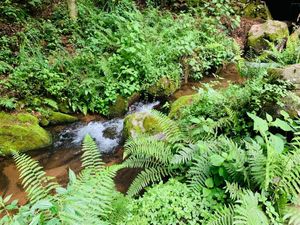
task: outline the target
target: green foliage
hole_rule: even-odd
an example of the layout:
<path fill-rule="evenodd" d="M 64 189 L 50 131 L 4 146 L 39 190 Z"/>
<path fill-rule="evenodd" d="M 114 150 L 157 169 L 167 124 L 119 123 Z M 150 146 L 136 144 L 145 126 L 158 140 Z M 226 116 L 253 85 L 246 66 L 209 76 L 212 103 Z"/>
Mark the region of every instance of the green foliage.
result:
<path fill-rule="evenodd" d="M 18 101 L 25 99 L 26 105 L 34 109 L 46 107 L 43 103 L 43 99 L 52 99 L 57 103 L 63 102 L 68 104 L 72 110 L 87 113 L 87 111 L 108 114 L 109 106 L 115 102 L 118 96 L 128 97 L 137 92 L 145 90 L 164 76 L 179 82 L 182 76 L 181 57 L 188 57 L 188 65 L 191 69 L 190 77 L 196 79 L 202 78 L 204 74 L 214 71 L 226 61 L 232 61 L 240 53 L 233 40 L 229 38 L 218 30 L 213 21 L 204 17 L 200 20 L 195 19 L 190 13 L 181 13 L 176 16 L 169 12 L 161 12 L 156 9 L 150 8 L 140 12 L 134 4 L 125 1 L 115 5 L 109 12 L 104 11 L 95 6 L 93 1 L 77 1 L 79 16 L 76 24 L 69 21 L 67 12 L 62 4 L 58 6 L 50 20 L 29 20 L 22 32 L 16 34 L 11 37 L 5 35 L 0 42 L 4 47 L 0 54 L 1 62 L 0 70 L 5 71 L 9 74 L 9 78 L 5 83 L 15 90 Z M 37 102 L 37 98 L 42 100 Z"/>
<path fill-rule="evenodd" d="M 2 109 L 11 110 L 16 108 L 16 99 L 14 98 L 0 97 L 0 109 Z"/>
<path fill-rule="evenodd" d="M 128 167 L 139 168 L 145 168 L 137 177 L 133 182 L 128 191 L 129 197 L 138 193 L 145 187 L 151 183 L 159 181 L 164 177 L 171 175 L 172 169 L 170 166 L 173 155 L 173 150 L 170 145 L 180 142 L 182 138 L 182 134 L 179 129 L 176 123 L 170 119 L 166 116 L 158 112 L 154 111 L 152 113 L 156 120 L 160 123 L 162 130 L 160 134 L 153 136 L 140 136 L 136 138 L 131 138 L 126 142 L 125 147 L 124 158 L 126 158 L 124 165 Z"/>
<path fill-rule="evenodd" d="M 252 130 L 251 125 L 247 119 L 247 112 L 254 112 L 260 114 L 264 113 L 271 105 L 278 108 L 282 105 L 281 100 L 287 93 L 288 84 L 284 82 L 271 79 L 263 74 L 248 81 L 241 87 L 236 85 L 232 85 L 226 89 L 222 90 L 215 90 L 209 87 L 199 90 L 199 98 L 190 106 L 186 107 L 182 113 L 181 128 L 185 130 L 192 139 L 202 139 L 208 136 L 214 136 L 220 133 L 230 135 L 244 135 Z M 192 127 L 192 131 L 189 129 Z"/>
<path fill-rule="evenodd" d="M 290 205 L 285 216 L 286 217 L 284 218 L 289 220 L 288 224 L 290 225 L 295 224 L 299 224 L 300 222 L 300 200 L 299 196 L 298 196 L 295 201 L 294 204 Z"/>
<path fill-rule="evenodd" d="M 171 179 L 166 184 L 160 183 L 148 189 L 144 195 L 138 199 L 131 202 L 129 206 L 129 212 L 128 217 L 125 224 L 195 224 L 201 224 L 201 213 L 204 209 L 208 207 L 207 203 L 202 201 L 201 196 L 196 193 L 193 193 L 186 185 L 179 182 L 175 180 Z"/>
<path fill-rule="evenodd" d="M 16 162 L 17 167 L 20 172 L 20 178 L 30 201 L 28 204 L 19 208 L 15 200 L 8 204 L 10 196 L 4 199 L 0 198 L 0 212 L 6 215 L 0 220 L 0 224 L 65 224 L 106 224 L 109 220 L 108 215 L 113 213 L 112 204 L 118 196 L 115 190 L 113 178 L 121 166 L 104 167 L 103 163 L 100 159 L 100 153 L 91 137 L 88 134 L 83 141 L 83 151 L 82 160 L 84 168 L 77 177 L 71 169 L 69 172 L 69 183 L 66 189 L 61 187 L 52 179 L 46 176 L 45 173 L 36 161 L 25 155 L 21 154 L 14 154 L 14 159 Z M 13 210 L 18 210 L 15 215 L 11 214 Z"/>
<path fill-rule="evenodd" d="M 283 51 L 282 49 L 278 49 L 274 44 L 270 43 L 269 42 L 270 48 L 270 50 L 266 50 L 259 58 L 262 62 L 274 62 L 283 65 L 295 64 L 300 63 L 300 49 L 299 47 L 300 41 L 299 39 L 295 40 L 291 40 L 289 37 L 287 46 Z"/>
<path fill-rule="evenodd" d="M 47 197 L 58 185 L 57 183 L 53 181 L 53 178 L 46 176 L 46 174 L 36 161 L 32 159 L 28 156 L 21 154 L 16 153 L 14 154 L 14 158 L 17 167 L 20 172 L 20 179 L 22 179 L 22 184 L 25 189 L 27 194 L 29 198 L 32 203 L 35 203 L 40 200 Z"/>

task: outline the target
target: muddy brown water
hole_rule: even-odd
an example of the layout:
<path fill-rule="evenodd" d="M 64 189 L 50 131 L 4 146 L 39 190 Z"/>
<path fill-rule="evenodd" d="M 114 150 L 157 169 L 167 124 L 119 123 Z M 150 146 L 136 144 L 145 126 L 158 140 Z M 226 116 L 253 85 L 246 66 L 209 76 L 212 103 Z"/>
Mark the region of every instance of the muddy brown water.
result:
<path fill-rule="evenodd" d="M 33 151 L 27 153 L 33 158 L 39 161 L 40 165 L 44 168 L 45 172 L 49 176 L 55 177 L 59 184 L 66 186 L 68 182 L 68 172 L 70 167 L 75 173 L 79 173 L 81 169 L 81 163 L 80 158 L 82 153 L 80 145 L 65 144 L 58 147 L 53 146 L 50 148 Z M 0 157 L 0 195 L 2 196 L 13 195 L 12 199 L 18 199 L 20 204 L 24 205 L 27 201 L 26 195 L 22 187 L 21 182 L 19 179 L 19 173 L 12 159 Z M 196 93 L 199 88 L 203 86 L 203 83 L 208 83 L 213 82 L 215 88 L 226 88 L 231 83 L 241 83 L 245 81 L 239 74 L 235 66 L 230 64 L 221 70 L 222 77 L 217 78 L 213 76 L 204 78 L 201 82 L 189 82 L 185 84 L 169 98 L 171 100 L 175 100 L 182 96 Z M 127 191 L 129 186 L 139 171 L 135 169 L 123 169 L 116 174 L 115 183 L 117 190 L 123 193 Z M 109 154 L 102 154 L 102 158 L 107 166 L 114 164 L 121 163 L 123 159 L 123 149 L 122 144 Z M 102 117 L 91 115 L 80 118 L 81 122 L 87 124 L 94 121 L 105 121 Z M 56 126 L 49 129 L 56 139 L 59 133 L 69 126 Z"/>

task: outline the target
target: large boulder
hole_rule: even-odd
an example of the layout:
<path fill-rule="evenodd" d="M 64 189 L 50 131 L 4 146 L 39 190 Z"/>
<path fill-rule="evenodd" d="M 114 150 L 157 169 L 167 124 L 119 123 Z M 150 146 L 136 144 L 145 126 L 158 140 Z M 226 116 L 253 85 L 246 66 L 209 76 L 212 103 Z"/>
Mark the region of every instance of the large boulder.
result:
<path fill-rule="evenodd" d="M 123 131 L 125 138 L 127 138 L 131 137 L 135 138 L 142 134 L 156 135 L 162 132 L 162 130 L 155 116 L 149 112 L 136 112 L 138 113 L 134 113 L 127 116 L 126 117 L 124 121 L 124 127 Z"/>
<path fill-rule="evenodd" d="M 169 113 L 169 117 L 172 119 L 177 119 L 181 117 L 182 113 L 183 110 L 188 106 L 192 104 L 199 99 L 199 94 L 195 94 L 193 95 L 188 95 L 179 97 L 178 99 L 171 104 L 170 112 Z"/>
<path fill-rule="evenodd" d="M 291 92 L 289 92 L 287 96 L 286 96 L 282 99 L 283 105 L 283 110 L 287 112 L 292 118 L 295 118 L 300 117 L 300 97 L 295 94 Z"/>
<path fill-rule="evenodd" d="M 258 53 L 262 52 L 263 50 L 268 49 L 269 45 L 268 41 L 269 42 L 271 42 L 276 45 L 284 41 L 284 39 L 287 39 L 289 35 L 289 32 L 287 24 L 283 22 L 279 21 L 271 20 L 269 20 L 264 23 L 260 24 L 256 24 L 252 26 L 248 34 L 248 47 Z"/>
<path fill-rule="evenodd" d="M 45 130 L 39 126 L 39 122 L 37 118 L 29 114 L 25 113 L 20 113 L 12 115 L 0 111 L 0 150 L 2 154 L 7 155 L 13 151 L 22 152 L 30 150 L 38 149 L 46 147 L 52 144 L 52 140 L 51 135 Z"/>
<path fill-rule="evenodd" d="M 254 18 L 259 18 L 267 20 L 268 19 L 272 19 L 271 13 L 270 12 L 268 8 L 265 4 L 260 1 L 252 1 L 254 2 L 247 3 L 245 8 L 243 9 L 243 13 L 245 17 Z"/>
<path fill-rule="evenodd" d="M 160 97 L 167 97 L 171 95 L 179 88 L 179 84 L 180 82 L 169 78 L 167 77 L 162 77 L 154 84 L 148 88 L 147 92 L 153 96 Z"/>
<path fill-rule="evenodd" d="M 295 91 L 299 96 L 300 94 L 300 64 L 295 64 L 293 65 L 289 65 L 285 67 L 281 68 L 273 68 L 268 70 L 268 72 L 270 75 L 278 77 L 288 81 L 294 86 Z"/>

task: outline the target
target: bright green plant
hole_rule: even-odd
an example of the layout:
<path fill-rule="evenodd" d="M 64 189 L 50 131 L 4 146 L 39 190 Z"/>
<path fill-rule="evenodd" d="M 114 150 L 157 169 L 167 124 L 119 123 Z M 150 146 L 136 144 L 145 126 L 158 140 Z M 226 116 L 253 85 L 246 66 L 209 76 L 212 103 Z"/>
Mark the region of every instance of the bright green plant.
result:
<path fill-rule="evenodd" d="M 84 168 L 77 177 L 71 169 L 69 172 L 69 183 L 67 188 L 60 187 L 52 178 L 47 177 L 43 170 L 36 161 L 25 155 L 16 153 L 14 157 L 17 167 L 20 172 L 20 178 L 30 201 L 27 205 L 18 208 L 15 201 L 9 204 L 8 203 L 10 196 L 4 199 L 0 198 L 0 212 L 6 215 L 0 220 L 0 224 L 19 224 L 23 225 L 32 224 L 103 224 L 109 221 L 108 215 L 113 212 L 111 205 L 117 195 L 114 186 L 113 178 L 120 166 L 105 167 L 100 158 L 100 153 L 94 141 L 90 136 L 86 136 L 83 142 L 83 148 L 82 163 Z M 17 210 L 16 214 L 11 212 Z"/>
<path fill-rule="evenodd" d="M 126 224 L 158 224 L 201 224 L 201 213 L 209 207 L 208 202 L 205 202 L 198 193 L 194 193 L 188 188 L 186 184 L 180 183 L 179 181 L 171 179 L 167 183 L 163 184 L 162 182 L 150 188 L 148 188 L 146 193 L 138 199 L 131 201 L 129 205 L 129 212 L 126 219 Z"/>
<path fill-rule="evenodd" d="M 25 100 L 25 105 L 34 109 L 45 107 L 42 103 L 44 98 L 51 99 L 58 103 L 64 102 L 74 111 L 108 114 L 109 106 L 115 102 L 118 96 L 128 97 L 134 93 L 146 90 L 161 78 L 166 77 L 180 83 L 182 73 L 181 57 L 187 57 L 187 65 L 190 69 L 189 77 L 195 79 L 201 79 L 207 72 L 214 71 L 226 61 L 234 61 L 239 52 L 233 40 L 219 31 L 211 19 L 196 20 L 190 13 L 179 13 L 176 20 L 171 12 L 161 12 L 157 9 L 149 8 L 142 12 L 138 10 L 134 3 L 125 1 L 120 2 L 108 12 L 98 8 L 93 1 L 87 1 L 77 0 L 79 15 L 77 22 L 73 24 L 68 18 L 68 13 L 64 5 L 58 5 L 51 20 L 29 20 L 22 32 L 11 37 L 5 36 L 1 38 L 0 43 L 4 50 L 0 52 L 0 69 L 9 75 L 6 84 L 16 91 L 16 100 Z M 41 103 L 37 105 L 35 99 L 41 99 Z"/>

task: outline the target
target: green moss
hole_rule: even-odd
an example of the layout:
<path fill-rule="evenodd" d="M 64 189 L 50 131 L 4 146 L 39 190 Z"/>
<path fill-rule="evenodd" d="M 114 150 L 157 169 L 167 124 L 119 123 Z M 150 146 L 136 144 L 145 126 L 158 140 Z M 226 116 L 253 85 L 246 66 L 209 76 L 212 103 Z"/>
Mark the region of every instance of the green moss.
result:
<path fill-rule="evenodd" d="M 257 52 L 259 52 L 263 50 L 268 48 L 269 46 L 268 42 L 273 42 L 276 44 L 289 36 L 289 32 L 287 24 L 283 22 L 279 21 L 268 20 L 268 21 L 262 24 L 257 24 L 252 26 L 249 32 L 248 42 L 248 46 L 255 50 Z"/>
<path fill-rule="evenodd" d="M 186 106 L 190 105 L 194 102 L 199 98 L 199 95 L 197 94 L 193 94 L 195 95 L 190 95 L 182 96 L 172 103 L 171 108 L 169 113 L 169 117 L 172 118 L 176 119 L 180 117 L 182 111 Z"/>
<path fill-rule="evenodd" d="M 39 126 L 37 118 L 29 114 L 19 113 L 21 114 L 12 115 L 1 112 L 0 115 L 0 149 L 3 154 L 6 155 L 10 154 L 12 151 L 16 151 L 20 152 L 42 148 L 46 147 L 52 144 L 52 140 L 50 134 L 45 130 Z"/>
<path fill-rule="evenodd" d="M 154 96 L 161 97 L 166 97 L 172 95 L 179 87 L 179 81 L 173 80 L 169 78 L 165 77 L 161 77 L 163 78 L 160 78 L 158 82 L 157 82 L 153 85 L 149 87 L 148 92 L 150 94 Z"/>
<path fill-rule="evenodd" d="M 271 13 L 270 12 L 267 6 L 259 1 L 260 2 L 256 1 L 257 2 L 252 2 L 248 3 L 246 7 L 243 10 L 243 12 L 244 16 L 252 18 L 259 18 L 267 20 L 268 19 L 272 19 Z"/>
<path fill-rule="evenodd" d="M 124 129 L 123 131 L 126 138 L 132 137 L 136 137 L 142 134 L 146 134 L 153 135 L 160 133 L 162 130 L 158 122 L 155 117 L 148 112 L 138 112 L 140 113 L 135 113 L 127 116 L 124 121 Z"/>
<path fill-rule="evenodd" d="M 49 119 L 48 119 L 51 125 L 62 124 L 70 123 L 78 121 L 78 118 L 77 117 L 62 113 L 58 112 L 53 112 L 49 115 Z"/>
<path fill-rule="evenodd" d="M 74 122 L 78 121 L 78 119 L 77 117 L 62 113 L 58 112 L 54 112 L 52 111 L 47 114 L 48 115 L 43 115 L 40 119 L 40 124 L 43 126 L 54 125 L 65 124 Z"/>
<path fill-rule="evenodd" d="M 109 107 L 109 112 L 108 116 L 111 117 L 120 117 L 124 115 L 127 112 L 128 108 L 128 100 L 125 98 L 121 96 L 118 96 L 114 104 Z"/>

